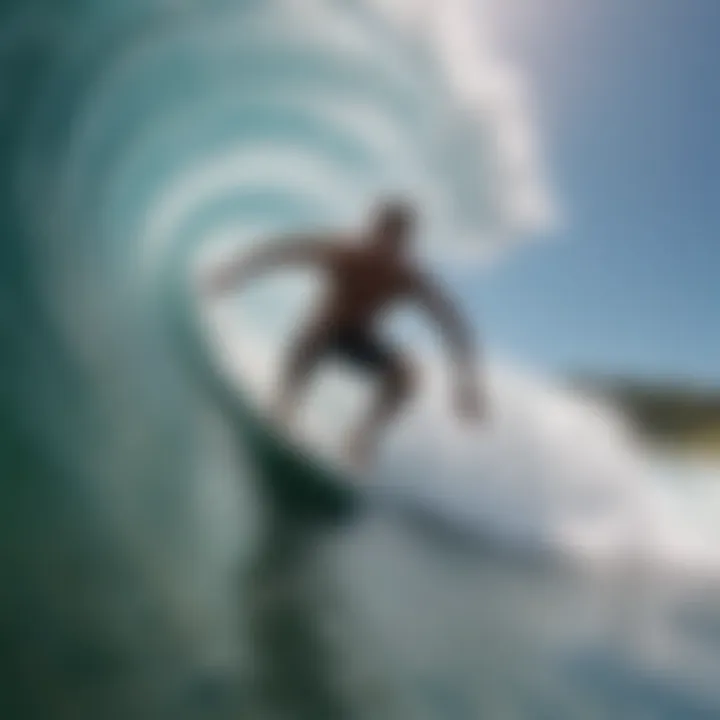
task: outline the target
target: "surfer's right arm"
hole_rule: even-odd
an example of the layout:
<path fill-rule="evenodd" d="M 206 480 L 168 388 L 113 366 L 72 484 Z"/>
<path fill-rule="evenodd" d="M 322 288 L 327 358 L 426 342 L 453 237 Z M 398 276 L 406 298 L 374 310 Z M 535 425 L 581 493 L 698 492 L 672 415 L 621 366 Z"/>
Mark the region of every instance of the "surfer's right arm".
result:
<path fill-rule="evenodd" d="M 469 322 L 446 292 L 426 275 L 418 273 L 410 283 L 410 294 L 434 319 L 441 328 L 454 361 L 455 373 L 455 395 L 458 414 L 465 419 L 480 419 L 483 413 L 483 395 L 479 379 L 480 353 Z"/>
<path fill-rule="evenodd" d="M 299 236 L 292 238 L 267 242 L 222 264 L 209 273 L 204 279 L 203 284 L 204 293 L 211 295 L 221 295 L 241 285 L 247 280 L 270 271 L 284 267 L 303 265 L 312 265 L 318 267 L 326 267 L 332 264 L 338 252 L 338 239 L 332 238 L 320 239 L 316 237 Z"/>

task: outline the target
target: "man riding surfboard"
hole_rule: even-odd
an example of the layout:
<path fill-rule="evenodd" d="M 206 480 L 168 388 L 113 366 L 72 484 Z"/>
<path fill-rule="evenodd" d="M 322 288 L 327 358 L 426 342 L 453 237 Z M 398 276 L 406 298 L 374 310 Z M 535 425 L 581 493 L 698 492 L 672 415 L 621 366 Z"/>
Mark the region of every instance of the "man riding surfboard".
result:
<path fill-rule="evenodd" d="M 275 410 L 277 419 L 287 427 L 292 421 L 300 395 L 311 374 L 325 358 L 336 357 L 370 373 L 379 381 L 379 393 L 368 415 L 352 435 L 347 449 L 349 461 L 357 468 L 365 466 L 372 456 L 382 431 L 408 403 L 417 388 L 416 374 L 408 356 L 381 337 L 377 326 L 391 305 L 410 301 L 427 311 L 438 323 L 450 348 L 455 368 L 455 408 L 461 418 L 471 420 L 480 419 L 482 406 L 478 377 L 477 353 L 470 326 L 447 295 L 426 272 L 416 265 L 409 251 L 415 223 L 415 214 L 410 206 L 401 202 L 387 202 L 379 208 L 369 228 L 349 235 L 295 237 L 264 244 L 242 257 L 219 268 L 208 277 L 206 288 L 211 295 L 222 294 L 265 272 L 289 266 L 312 265 L 324 271 L 326 290 L 318 311 L 298 332 L 285 359 Z"/>

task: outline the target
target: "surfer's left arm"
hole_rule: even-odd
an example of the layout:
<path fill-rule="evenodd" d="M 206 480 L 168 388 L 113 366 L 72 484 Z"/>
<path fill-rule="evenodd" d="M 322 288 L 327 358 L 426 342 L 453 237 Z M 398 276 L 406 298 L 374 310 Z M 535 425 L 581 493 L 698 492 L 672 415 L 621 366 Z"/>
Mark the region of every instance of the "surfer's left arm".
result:
<path fill-rule="evenodd" d="M 248 279 L 272 270 L 287 266 L 302 265 L 324 266 L 331 262 L 338 242 L 333 238 L 322 239 L 314 236 L 294 236 L 285 239 L 266 242 L 257 247 L 226 262 L 206 275 L 203 281 L 204 290 L 207 294 L 218 295 L 238 286 Z"/>
<path fill-rule="evenodd" d="M 473 419 L 481 416 L 481 394 L 479 378 L 480 364 L 480 353 L 471 325 L 459 309 L 456 302 L 441 288 L 426 276 L 419 276 L 414 281 L 412 288 L 412 297 L 437 323 L 450 350 L 455 370 L 456 411 L 463 417 Z"/>

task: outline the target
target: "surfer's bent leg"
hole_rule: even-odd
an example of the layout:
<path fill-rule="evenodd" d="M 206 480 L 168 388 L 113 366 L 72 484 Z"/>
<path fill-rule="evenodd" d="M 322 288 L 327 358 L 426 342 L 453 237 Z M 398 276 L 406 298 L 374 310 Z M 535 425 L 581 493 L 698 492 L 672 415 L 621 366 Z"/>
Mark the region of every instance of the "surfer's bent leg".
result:
<path fill-rule="evenodd" d="M 300 333 L 293 341 L 286 356 L 286 361 L 280 380 L 280 385 L 276 403 L 275 413 L 277 421 L 287 428 L 292 423 L 301 392 L 305 389 L 311 373 L 327 349 L 327 340 L 322 328 L 315 326 L 310 326 Z"/>
<path fill-rule="evenodd" d="M 360 468 L 366 466 L 374 453 L 382 432 L 385 428 L 398 414 L 413 396 L 416 386 L 416 374 L 412 365 L 406 356 L 394 349 L 389 348 L 375 338 L 368 337 L 359 339 L 349 350 L 350 359 L 377 375 L 379 382 L 378 393 L 367 415 L 351 436 L 348 449 L 349 459 L 354 466 Z"/>

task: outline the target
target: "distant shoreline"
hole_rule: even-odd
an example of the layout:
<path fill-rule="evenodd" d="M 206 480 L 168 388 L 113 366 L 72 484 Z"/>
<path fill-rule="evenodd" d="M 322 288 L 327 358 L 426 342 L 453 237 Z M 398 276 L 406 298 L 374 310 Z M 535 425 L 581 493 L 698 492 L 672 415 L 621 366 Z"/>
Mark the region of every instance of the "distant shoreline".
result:
<path fill-rule="evenodd" d="M 625 413 L 638 432 L 654 444 L 684 454 L 711 456 L 720 459 L 720 388 L 700 385 L 679 381 L 662 381 L 584 373 L 578 373 L 568 376 L 571 387 L 611 401 Z"/>

